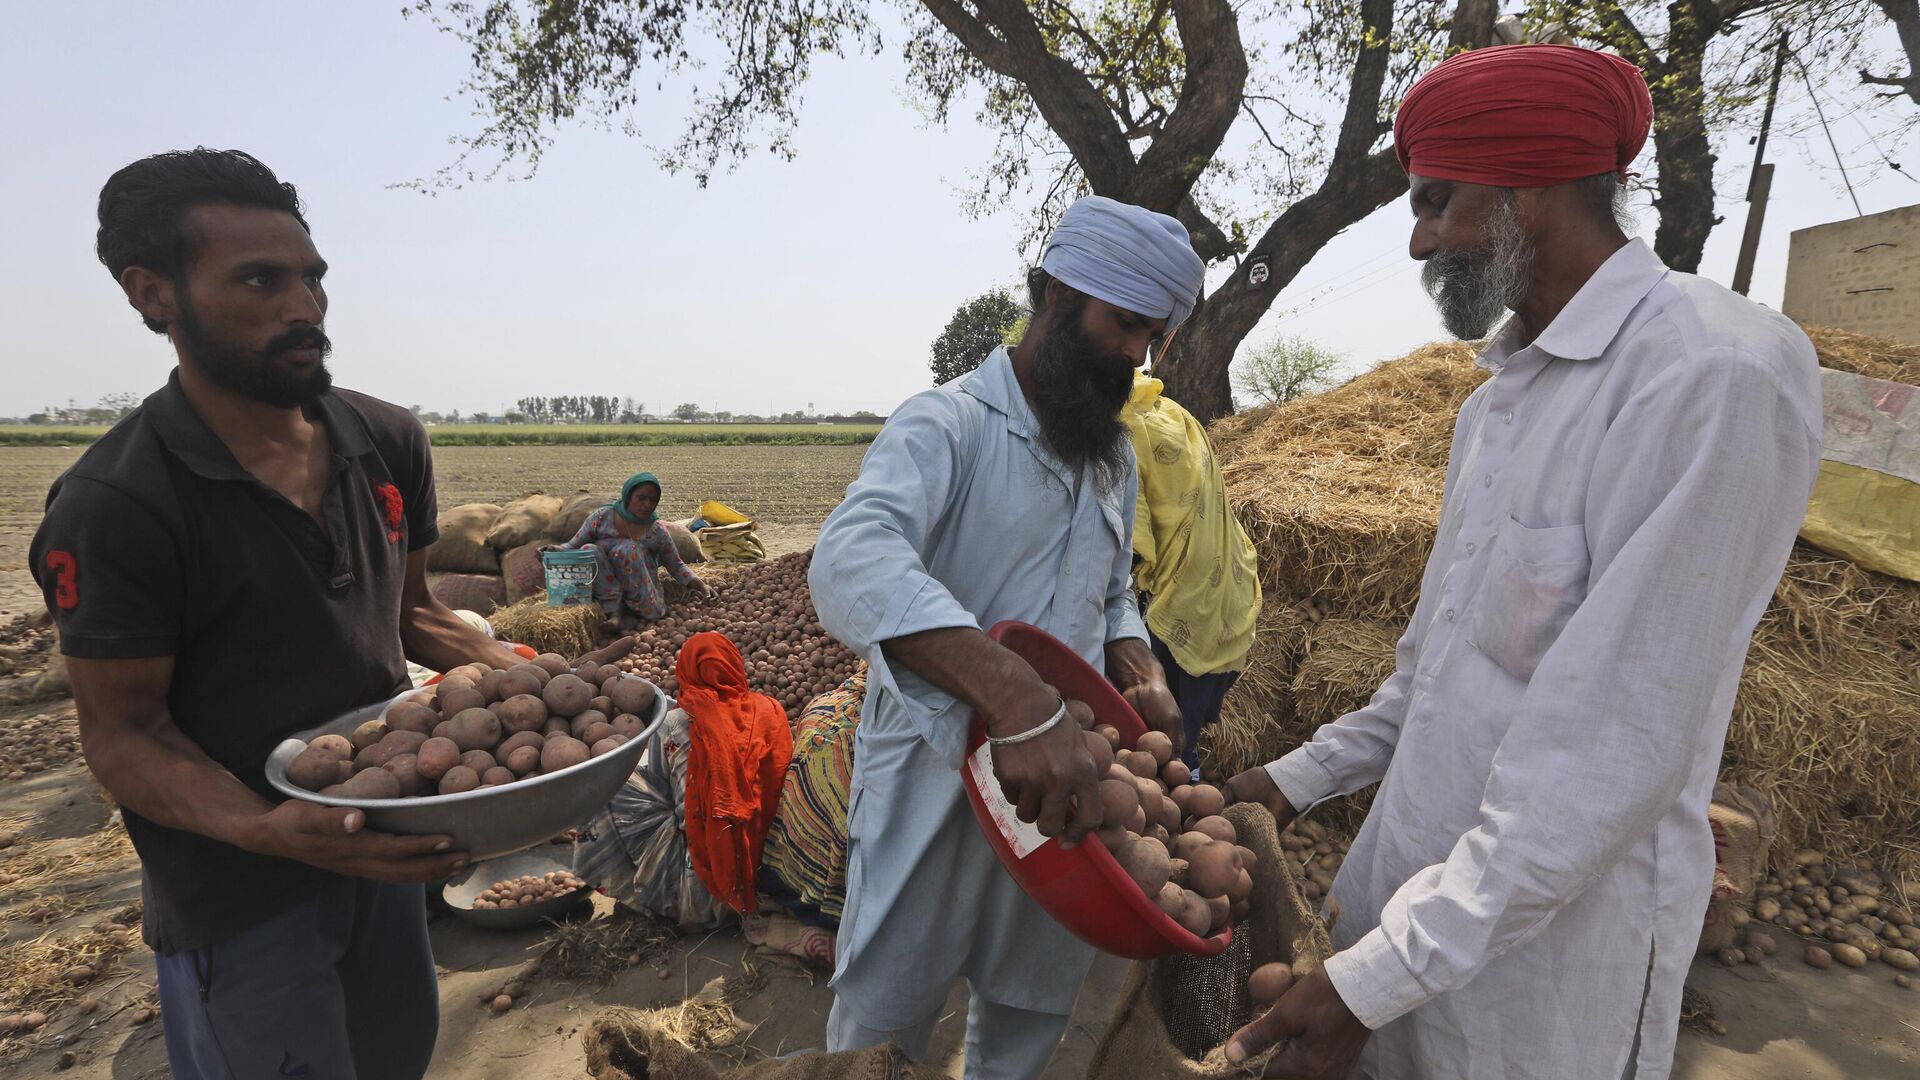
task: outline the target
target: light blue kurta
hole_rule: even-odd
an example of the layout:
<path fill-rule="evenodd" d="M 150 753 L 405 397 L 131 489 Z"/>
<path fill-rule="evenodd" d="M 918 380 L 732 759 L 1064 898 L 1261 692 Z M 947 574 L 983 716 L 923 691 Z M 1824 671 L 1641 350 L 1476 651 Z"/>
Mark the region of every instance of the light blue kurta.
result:
<path fill-rule="evenodd" d="M 1069 1014 L 1094 953 L 1029 900 L 996 859 L 967 803 L 959 774 L 971 711 L 904 667 L 890 665 L 880 645 L 893 638 L 950 626 L 986 629 L 1008 618 L 1035 624 L 1067 643 L 1096 668 L 1103 668 L 1106 642 L 1146 636 L 1129 587 L 1130 542 L 1137 478 L 1130 462 L 1123 481 L 1102 493 L 1090 475 L 1077 476 L 1044 446 L 1005 349 L 997 349 L 977 371 L 911 399 L 894 413 L 864 459 L 860 475 L 822 529 L 811 566 L 810 587 L 823 626 L 871 664 L 850 798 L 848 895 L 838 943 L 835 991 L 867 1027 L 898 1030 L 920 1022 L 943 1005 L 951 979 L 966 976 L 979 996 L 998 1004 L 1056 1014 Z"/>

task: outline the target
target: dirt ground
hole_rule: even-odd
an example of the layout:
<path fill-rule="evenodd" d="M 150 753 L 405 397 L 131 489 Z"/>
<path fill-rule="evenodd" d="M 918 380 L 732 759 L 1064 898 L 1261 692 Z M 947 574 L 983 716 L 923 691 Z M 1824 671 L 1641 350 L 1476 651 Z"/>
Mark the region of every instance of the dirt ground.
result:
<path fill-rule="evenodd" d="M 71 700 L 25 700 L 47 644 L 43 633 L 18 639 L 27 643 L 0 680 L 0 1013 L 15 1011 L 34 971 L 71 966 L 55 949 L 81 942 L 113 942 L 90 982 L 55 993 L 46 1026 L 31 1034 L 0 1036 L 0 1075 L 133 1079 L 168 1076 L 159 1021 L 135 1022 L 153 998 L 153 957 L 116 930 L 137 917 L 138 870 L 111 806 L 77 758 Z M 443 990 L 434 1078 L 586 1077 L 581 1036 L 602 1006 L 670 1007 L 719 978 L 742 1024 L 734 1044 L 711 1053 L 716 1064 L 758 1060 L 821 1045 L 830 997 L 825 975 L 756 954 L 735 929 L 665 943 L 608 979 L 539 976 L 511 1011 L 496 1017 L 477 999 L 538 959 L 554 938 L 555 927 L 489 933 L 444 913 L 430 927 Z M 1920 1075 L 1920 991 L 1898 989 L 1885 965 L 1815 972 L 1797 959 L 1801 948 L 1782 931 L 1780 954 L 1763 965 L 1726 969 L 1698 962 L 1689 983 L 1708 996 L 1726 1036 L 1682 1031 L 1674 1075 L 1682 1080 L 1852 1080 Z M 444 504 L 511 497 L 527 490 L 607 490 L 638 467 L 662 474 L 668 514 L 688 513 L 699 496 L 719 498 L 760 517 L 771 547 L 804 547 L 857 468 L 860 448 L 755 448 L 459 448 L 436 453 Z M 0 627 L 38 604 L 23 560 L 46 486 L 78 453 L 77 449 L 0 449 Z M 1127 965 L 1102 957 L 1083 990 L 1075 1017 L 1047 1074 L 1049 1080 L 1080 1078 L 1104 1030 Z M 935 1054 L 949 1075 L 959 1077 L 966 994 L 957 986 L 936 1035 Z M 610 903 L 599 897 L 589 917 L 597 930 L 616 925 Z M 4 780 L 18 762 L 38 760 L 39 770 Z"/>

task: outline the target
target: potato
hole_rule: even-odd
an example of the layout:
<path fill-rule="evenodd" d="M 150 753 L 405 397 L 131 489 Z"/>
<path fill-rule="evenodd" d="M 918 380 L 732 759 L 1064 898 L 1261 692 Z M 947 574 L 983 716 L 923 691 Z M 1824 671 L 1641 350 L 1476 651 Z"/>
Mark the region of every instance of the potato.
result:
<path fill-rule="evenodd" d="M 1103 778 L 1110 779 L 1115 779 L 1131 785 L 1133 778 L 1133 774 L 1117 761 L 1106 770 Z"/>
<path fill-rule="evenodd" d="M 420 776 L 427 781 L 438 782 L 450 770 L 459 764 L 461 751 L 453 740 L 442 737 L 434 737 L 423 744 L 417 753 L 416 768 Z"/>
<path fill-rule="evenodd" d="M 1246 900 L 1250 897 L 1253 887 L 1253 881 L 1249 872 L 1243 869 L 1237 871 L 1235 884 L 1228 890 L 1227 899 L 1233 903 L 1239 903 Z"/>
<path fill-rule="evenodd" d="M 404 744 L 388 742 L 385 738 L 359 752 L 352 764 L 354 774 L 371 769 L 376 769 L 382 766 L 393 757 L 410 751 Z"/>
<path fill-rule="evenodd" d="M 343 783 L 337 783 L 321 789 L 316 793 L 322 796 L 329 798 L 346 798 L 345 787 Z"/>
<path fill-rule="evenodd" d="M 381 720 L 375 719 L 364 722 L 356 728 L 350 741 L 356 751 L 361 751 L 375 744 L 389 732 L 388 726 Z"/>
<path fill-rule="evenodd" d="M 442 719 L 438 713 L 431 709 L 409 702 L 402 701 L 394 704 L 386 711 L 385 720 L 391 730 L 419 732 L 423 734 L 430 733 L 435 725 Z"/>
<path fill-rule="evenodd" d="M 1093 729 L 1109 742 L 1110 747 L 1117 752 L 1120 748 L 1120 735 L 1118 729 L 1112 725 L 1098 725 Z"/>
<path fill-rule="evenodd" d="M 1176 920 L 1185 907 L 1184 890 L 1171 879 L 1153 899 L 1161 911 Z"/>
<path fill-rule="evenodd" d="M 610 698 L 602 695 L 591 698 L 588 711 L 596 711 L 607 717 L 615 715 L 616 711 Z"/>
<path fill-rule="evenodd" d="M 1181 785 L 1170 788 L 1168 797 L 1180 810 L 1184 819 L 1191 816 L 1189 808 L 1189 802 L 1193 788 L 1189 785 Z"/>
<path fill-rule="evenodd" d="M 519 776 L 508 767 L 496 765 L 485 771 L 481 776 L 482 786 L 498 786 L 513 783 Z"/>
<path fill-rule="evenodd" d="M 1150 780 L 1157 777 L 1159 766 L 1150 753 L 1136 750 L 1117 754 L 1115 758 L 1128 769 L 1134 776 Z"/>
<path fill-rule="evenodd" d="M 1161 780 L 1170 789 L 1191 784 L 1191 771 L 1184 761 L 1176 760 L 1171 760 L 1164 765 L 1161 771 Z"/>
<path fill-rule="evenodd" d="M 502 734 L 501 723 L 498 717 L 484 707 L 466 709 L 451 719 L 452 728 L 449 736 L 463 751 L 489 749 L 499 742 Z"/>
<path fill-rule="evenodd" d="M 322 749 L 342 760 L 350 760 L 355 754 L 355 748 L 349 739 L 337 734 L 323 734 L 310 741 L 309 747 Z"/>
<path fill-rule="evenodd" d="M 1149 824 L 1145 816 L 1144 808 L 1136 807 L 1126 826 L 1129 832 L 1136 835 L 1143 835 L 1149 831 Z"/>
<path fill-rule="evenodd" d="M 1083 732 L 1084 740 L 1089 753 L 1093 758 L 1096 770 L 1096 775 L 1105 776 L 1109 768 L 1114 762 L 1114 755 L 1111 747 L 1104 738 L 1093 732 Z"/>
<path fill-rule="evenodd" d="M 606 694 L 620 713 L 632 714 L 638 718 L 650 715 L 658 698 L 654 687 L 645 679 L 622 675 L 613 680 L 605 689 Z"/>
<path fill-rule="evenodd" d="M 305 790 L 317 792 L 325 787 L 341 782 L 342 760 L 326 749 L 310 745 L 288 764 L 286 776 L 289 782 Z"/>
<path fill-rule="evenodd" d="M 542 653 L 535 657 L 531 663 L 542 668 L 551 675 L 557 676 L 569 672 L 570 667 L 565 658 L 553 653 Z"/>
<path fill-rule="evenodd" d="M 1913 952 L 1906 949 L 1888 946 L 1882 948 L 1879 957 L 1881 961 L 1902 971 L 1912 972 L 1920 969 L 1920 957 Z"/>
<path fill-rule="evenodd" d="M 592 688 L 586 682 L 571 674 L 562 674 L 554 677 L 543 690 L 542 698 L 551 714 L 569 718 L 576 716 L 587 709 L 593 697 Z"/>
<path fill-rule="evenodd" d="M 523 693 L 515 695 L 500 702 L 494 709 L 506 733 L 518 733 L 536 731 L 545 724 L 549 714 L 544 701 L 538 696 Z"/>
<path fill-rule="evenodd" d="M 1132 834 L 1126 829 L 1125 823 L 1108 825 L 1105 824 L 1094 833 L 1110 853 L 1117 854 L 1127 843 Z"/>
<path fill-rule="evenodd" d="M 1226 804 L 1223 793 L 1218 788 L 1208 784 L 1195 784 L 1188 800 L 1187 811 L 1191 816 L 1197 819 L 1212 817 L 1221 814 Z"/>
<path fill-rule="evenodd" d="M 466 672 L 457 667 L 444 674 L 441 680 L 435 685 L 440 699 L 444 702 L 446 695 L 452 692 L 475 691 L 477 687 L 476 681 Z"/>
<path fill-rule="evenodd" d="M 476 687 L 489 704 L 504 700 L 499 688 L 506 677 L 506 671 L 502 669 L 495 669 L 490 671 L 480 679 Z"/>
<path fill-rule="evenodd" d="M 1181 834 L 1181 814 L 1178 808 L 1169 800 L 1163 797 L 1160 817 L 1154 824 L 1161 830 L 1168 834 L 1167 842 L 1171 845 L 1171 837 Z"/>
<path fill-rule="evenodd" d="M 1284 963 L 1269 963 L 1257 968 L 1250 977 L 1249 991 L 1254 1001 L 1266 1004 L 1277 1002 L 1293 984 L 1293 973 L 1290 966 Z"/>
<path fill-rule="evenodd" d="M 1196 936 L 1203 937 L 1207 936 L 1211 923 L 1210 910 L 1206 901 L 1189 890 L 1183 890 L 1182 895 L 1183 905 L 1181 914 L 1175 920 L 1185 929 Z"/>
<path fill-rule="evenodd" d="M 1234 827 L 1226 818 L 1217 816 L 1200 817 L 1194 823 L 1191 830 L 1202 832 L 1216 840 L 1232 845 L 1237 843 Z"/>
<path fill-rule="evenodd" d="M 1165 848 L 1156 841 L 1137 836 L 1116 854 L 1121 867 L 1142 891 L 1149 897 L 1156 896 L 1170 879 L 1171 865 Z"/>
<path fill-rule="evenodd" d="M 460 713 L 472 709 L 484 709 L 488 703 L 483 695 L 477 689 L 468 689 L 444 690 L 439 694 L 440 714 L 443 719 L 451 720 Z"/>
<path fill-rule="evenodd" d="M 499 689 L 502 700 L 523 694 L 539 697 L 549 676 L 544 670 L 532 665 L 523 665 L 509 670 L 502 677 Z"/>
<path fill-rule="evenodd" d="M 1835 943 L 1831 950 L 1834 959 L 1849 967 L 1858 968 L 1864 967 L 1868 958 L 1866 952 L 1858 946 L 1847 943 Z"/>
<path fill-rule="evenodd" d="M 1165 797 L 1157 782 L 1151 779 L 1136 777 L 1134 783 L 1139 796 L 1140 804 L 1146 813 L 1149 823 L 1158 824 L 1163 814 L 1165 803 Z"/>
<path fill-rule="evenodd" d="M 1103 826 L 1117 824 L 1124 825 L 1132 819 L 1139 807 L 1139 792 L 1128 782 L 1109 778 L 1100 781 L 1099 788 Z"/>
<path fill-rule="evenodd" d="M 611 723 L 616 733 L 631 739 L 636 737 L 645 729 L 645 724 L 638 715 L 630 714 L 622 714 L 613 718 Z"/>
<path fill-rule="evenodd" d="M 1148 753 L 1154 760 L 1155 765 L 1154 776 L 1172 760 L 1173 748 L 1171 739 L 1166 733 L 1151 729 L 1139 737 L 1135 742 L 1134 751 Z"/>
<path fill-rule="evenodd" d="M 596 757 L 612 752 L 628 741 L 624 736 L 613 734 L 591 743 L 591 756 Z"/>
<path fill-rule="evenodd" d="M 1230 914 L 1231 904 L 1225 897 L 1205 898 L 1209 911 L 1209 934 L 1216 933 L 1225 927 Z"/>
<path fill-rule="evenodd" d="M 604 678 L 599 664 L 590 661 L 581 664 L 571 670 L 570 674 L 589 684 L 597 692 L 599 685 Z"/>
<path fill-rule="evenodd" d="M 376 745 L 385 745 L 397 748 L 397 753 L 417 753 L 419 747 L 425 743 L 429 736 L 421 732 L 409 731 L 391 731 Z"/>
<path fill-rule="evenodd" d="M 401 797 L 412 797 L 425 794 L 429 789 L 429 782 L 419 773 L 417 763 L 417 754 L 407 753 L 390 758 L 381 768 L 394 776 L 398 782 Z"/>
<path fill-rule="evenodd" d="M 571 736 L 557 735 L 546 742 L 541 755 L 541 767 L 544 772 L 552 773 L 584 762 L 591 756 L 588 746 Z"/>
<path fill-rule="evenodd" d="M 541 747 L 521 745 L 507 752 L 505 757 L 506 767 L 517 775 L 523 776 L 538 770 L 541 760 Z"/>
<path fill-rule="evenodd" d="M 578 739 L 586 741 L 584 737 L 586 731 L 598 724 L 608 724 L 608 719 L 607 715 L 595 709 L 588 709 L 581 712 L 569 720 L 569 734 Z"/>
<path fill-rule="evenodd" d="M 1190 861 L 1195 853 L 1214 842 L 1213 838 L 1204 833 L 1188 831 L 1176 837 L 1172 852 L 1173 856 Z"/>
<path fill-rule="evenodd" d="M 466 792 L 476 789 L 480 783 L 480 777 L 470 769 L 464 766 L 454 766 L 440 780 L 438 790 L 442 795 Z"/>
<path fill-rule="evenodd" d="M 559 717 L 550 717 L 541 730 L 543 735 L 549 739 L 556 735 L 570 735 L 570 726 L 567 719 Z"/>
<path fill-rule="evenodd" d="M 401 796 L 400 780 L 382 768 L 369 768 L 358 773 L 344 783 L 342 795 L 354 799 L 395 799 Z"/>
<path fill-rule="evenodd" d="M 1212 842 L 1186 856 L 1189 863 L 1188 886 L 1204 898 L 1226 897 L 1235 885 L 1239 873 L 1232 845 Z"/>
<path fill-rule="evenodd" d="M 462 753 L 459 764 L 473 770 L 477 774 L 484 776 L 488 770 L 497 766 L 498 762 L 488 750 L 470 750 Z"/>
<path fill-rule="evenodd" d="M 617 734 L 612 725 L 606 722 L 598 722 L 588 725 L 584 732 L 576 737 L 590 746 L 592 746 Z"/>
<path fill-rule="evenodd" d="M 492 752 L 497 759 L 504 763 L 508 755 L 521 747 L 531 747 L 537 751 L 544 745 L 545 737 L 538 731 L 525 731 L 509 735 Z"/>
<path fill-rule="evenodd" d="M 451 721 L 443 721 L 436 725 L 430 735 L 431 738 L 442 738 L 451 739 L 452 728 Z"/>

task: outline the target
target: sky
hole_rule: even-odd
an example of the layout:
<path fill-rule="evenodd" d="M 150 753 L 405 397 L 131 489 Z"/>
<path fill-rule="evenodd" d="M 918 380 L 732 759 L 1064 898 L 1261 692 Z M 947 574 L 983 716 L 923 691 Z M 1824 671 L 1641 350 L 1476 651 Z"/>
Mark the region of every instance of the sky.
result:
<path fill-rule="evenodd" d="M 157 387 L 174 361 L 165 340 L 144 330 L 92 252 L 97 191 L 112 170 L 147 153 L 199 144 L 246 149 L 299 187 L 328 273 L 336 382 L 430 411 L 499 412 L 524 395 L 629 395 L 659 413 L 683 402 L 739 413 L 887 411 L 928 384 L 927 347 L 962 301 L 1020 280 L 1018 207 L 971 219 L 959 196 L 993 144 L 964 108 L 948 128 L 930 128 L 906 101 L 896 47 L 877 57 L 816 61 L 790 162 L 759 153 L 706 187 L 659 169 L 646 142 L 613 131 L 566 129 L 530 179 L 488 181 L 432 197 L 395 187 L 452 161 L 448 137 L 475 129 L 469 106 L 454 96 L 468 60 L 461 45 L 420 18 L 402 19 L 401 0 L 197 0 L 193 3 L 74 1 L 8 6 L 0 16 L 0 92 L 10 167 L 0 171 L 0 308 L 11 331 L 0 345 L 0 417 Z M 1280 298 L 1247 343 L 1300 335 L 1345 355 L 1351 373 L 1443 335 L 1406 252 L 1409 212 L 1396 202 L 1329 243 Z M 1777 306 L 1790 231 L 1854 214 L 1802 88 L 1789 79 L 1770 158 L 1779 166 L 1752 296 Z M 1920 184 L 1882 167 L 1866 133 L 1886 125 L 1828 103 L 1828 117 L 1866 213 L 1920 202 Z M 1746 208 L 1726 200 L 1701 271 L 1729 281 Z M 650 137 L 670 142 L 679 118 L 665 112 L 640 117 Z M 1918 174 L 1920 146 L 1883 148 Z M 1722 148 L 1737 172 L 1742 187 L 1750 148 Z"/>

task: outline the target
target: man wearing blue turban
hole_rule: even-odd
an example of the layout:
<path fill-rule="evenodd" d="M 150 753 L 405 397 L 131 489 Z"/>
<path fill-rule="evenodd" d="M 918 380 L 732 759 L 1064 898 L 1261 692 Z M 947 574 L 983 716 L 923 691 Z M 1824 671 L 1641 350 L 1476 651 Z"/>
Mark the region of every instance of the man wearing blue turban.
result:
<path fill-rule="evenodd" d="M 1151 649 L 1129 583 L 1138 477 L 1121 412 L 1150 347 L 1194 310 L 1205 271 L 1177 220 L 1137 207 L 1091 196 L 1068 209 L 1028 279 L 1034 317 L 1018 346 L 997 348 L 974 372 L 906 401 L 889 419 L 842 504 L 826 521 L 809 571 L 821 624 L 871 665 L 850 797 L 848 892 L 838 944 L 828 1048 L 840 1051 L 892 1041 L 922 1060 L 955 977 L 971 984 L 965 1052 L 969 1079 L 1038 1077 L 1065 1028 L 1094 953 L 1029 899 L 999 862 L 967 804 L 958 769 L 972 769 L 983 790 L 999 789 L 1027 826 L 1015 847 L 1051 836 L 1076 844 L 1100 824 L 1099 777 L 1077 721 L 1085 707 L 1063 701 L 1024 661 L 982 633 L 1004 619 L 1036 624 L 1107 674 L 1150 724 L 1180 742 L 1182 715 Z M 967 754 L 969 726 L 976 715 L 985 723 L 990 742 Z"/>

